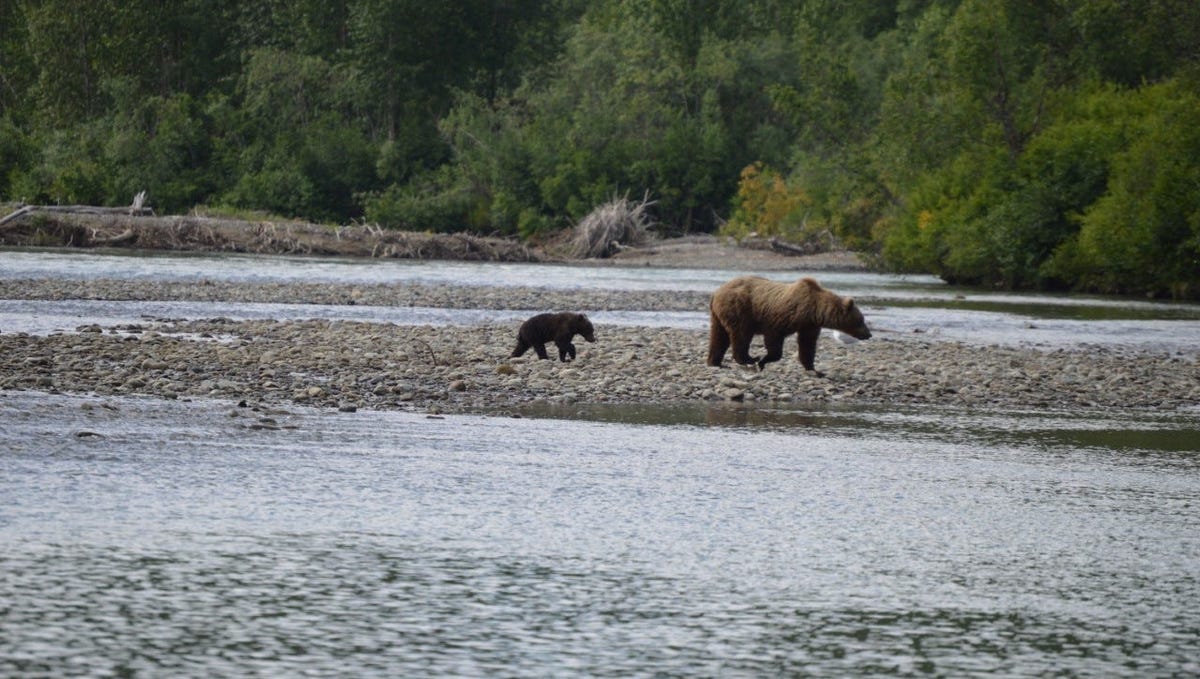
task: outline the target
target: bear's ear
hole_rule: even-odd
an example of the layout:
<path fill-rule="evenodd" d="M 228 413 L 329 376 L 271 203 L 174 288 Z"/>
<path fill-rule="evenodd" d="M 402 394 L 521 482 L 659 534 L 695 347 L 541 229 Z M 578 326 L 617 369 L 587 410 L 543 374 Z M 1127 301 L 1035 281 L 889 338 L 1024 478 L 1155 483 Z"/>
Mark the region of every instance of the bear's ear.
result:
<path fill-rule="evenodd" d="M 855 303 L 853 298 L 846 298 L 845 307 L 846 310 L 853 310 L 855 307 Z"/>

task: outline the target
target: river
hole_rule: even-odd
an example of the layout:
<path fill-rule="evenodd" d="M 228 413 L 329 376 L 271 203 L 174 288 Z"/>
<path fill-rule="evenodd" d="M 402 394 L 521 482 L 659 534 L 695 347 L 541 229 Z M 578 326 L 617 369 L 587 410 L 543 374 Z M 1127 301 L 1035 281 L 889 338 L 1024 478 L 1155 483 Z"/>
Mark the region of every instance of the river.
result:
<path fill-rule="evenodd" d="M 1195 676 L 1200 672 L 1200 413 L 1117 413 L 705 404 L 664 407 L 548 407 L 511 416 L 245 408 L 234 403 L 7 391 L 0 401 L 0 676 L 870 676 L 882 674 L 962 676 Z M 857 282 L 882 309 L 931 300 L 924 308 L 948 307 L 961 294 L 930 281 L 866 277 Z M 1147 303 L 1112 301 L 1114 329 L 1155 320 L 1184 352 L 1190 312 L 1149 313 Z M 1105 306 L 1104 300 L 1024 298 L 988 314 L 1066 321 L 1060 309 Z M 139 276 L 140 264 L 74 255 L 44 275 Z M 321 267 L 365 276 L 373 267 L 267 259 L 251 275 L 321 276 Z M 482 265 L 450 265 L 446 282 L 501 280 L 510 274 Z M 585 275 L 670 286 L 670 271 L 597 271 Z M 22 277 L 34 256 L 0 253 L 0 276 Z M 160 276 L 185 275 L 190 258 L 154 258 Z M 0 303 L 17 321 L 54 307 L 6 301 Z M 558 269 L 539 269 L 537 280 L 554 286 Z M 684 281 L 723 274 L 694 271 Z"/>
<path fill-rule="evenodd" d="M 951 341 L 1070 349 L 1084 343 L 1194 356 L 1200 331 L 1200 305 L 1095 296 L 1001 293 L 950 287 L 930 276 L 905 276 L 860 272 L 824 272 L 818 277 L 827 288 L 864 300 L 872 327 L 900 333 L 920 332 Z M 82 255 L 78 251 L 0 250 L 0 279 L 54 278 L 79 281 L 97 277 L 138 281 L 222 281 L 238 283 L 324 282 L 347 285 L 360 284 L 494 286 L 677 292 L 712 291 L 732 275 L 727 271 L 644 267 L 588 267 L 548 264 L 500 264 L 208 254 L 130 254 L 126 252 Z M 519 321 L 538 309 L 459 309 L 306 304 L 121 301 L 81 299 L 58 301 L 0 299 L 0 332 L 46 333 L 71 331 L 84 324 L 114 325 L 139 322 L 149 318 L 336 319 L 411 325 Z M 588 312 L 596 323 L 640 326 L 706 328 L 709 316 L 704 310 L 667 312 L 628 309 Z M 776 271 L 755 273 L 778 280 L 792 280 L 797 274 Z"/>

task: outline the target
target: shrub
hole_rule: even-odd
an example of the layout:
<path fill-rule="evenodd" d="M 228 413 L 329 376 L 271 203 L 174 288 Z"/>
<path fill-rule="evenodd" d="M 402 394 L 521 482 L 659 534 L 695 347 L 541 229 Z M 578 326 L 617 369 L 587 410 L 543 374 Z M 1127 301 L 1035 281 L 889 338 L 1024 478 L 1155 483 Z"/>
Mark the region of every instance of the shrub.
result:
<path fill-rule="evenodd" d="M 741 173 L 733 213 L 730 220 L 720 227 L 720 235 L 741 239 L 753 234 L 762 237 L 775 237 L 794 242 L 802 243 L 812 241 L 825 230 L 823 226 L 815 229 L 809 225 L 807 219 L 811 209 L 811 200 L 803 190 L 789 186 L 782 176 L 759 161 L 744 168 Z"/>

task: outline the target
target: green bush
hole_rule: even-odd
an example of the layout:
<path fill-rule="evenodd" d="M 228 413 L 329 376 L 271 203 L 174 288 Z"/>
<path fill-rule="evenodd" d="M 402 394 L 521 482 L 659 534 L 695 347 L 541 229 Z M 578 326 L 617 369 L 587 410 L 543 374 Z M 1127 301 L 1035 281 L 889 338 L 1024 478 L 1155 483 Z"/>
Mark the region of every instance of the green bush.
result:
<path fill-rule="evenodd" d="M 440 232 L 452 232 L 465 230 L 471 226 L 472 216 L 480 206 L 479 201 L 464 190 L 429 182 L 423 188 L 412 184 L 404 186 L 395 186 L 364 198 L 365 219 L 369 222 L 378 224 L 386 228 Z"/>
<path fill-rule="evenodd" d="M 1200 94 L 1182 82 L 1172 82 L 1131 93 L 1133 108 L 1143 113 L 1135 125 L 1129 144 L 1114 155 L 1108 191 L 1083 214 L 1078 239 L 1064 247 L 1058 259 L 1059 266 L 1077 276 L 1082 287 L 1109 292 L 1129 293 L 1134 292 L 1183 298 L 1200 298 Z"/>
<path fill-rule="evenodd" d="M 999 147 L 992 147 L 990 158 L 981 146 L 964 152 L 953 162 L 930 174 L 910 193 L 910 210 L 884 238 L 884 260 L 897 268 L 930 270 L 953 282 L 1009 288 L 1075 288 L 1079 283 L 1082 250 L 1072 245 L 1080 231 L 1083 217 L 1109 190 L 1114 158 L 1135 136 L 1129 123 L 1139 118 L 1145 106 L 1130 100 L 1130 95 L 1103 86 L 1063 102 L 1056 122 L 1028 141 L 1021 155 L 1014 160 Z"/>

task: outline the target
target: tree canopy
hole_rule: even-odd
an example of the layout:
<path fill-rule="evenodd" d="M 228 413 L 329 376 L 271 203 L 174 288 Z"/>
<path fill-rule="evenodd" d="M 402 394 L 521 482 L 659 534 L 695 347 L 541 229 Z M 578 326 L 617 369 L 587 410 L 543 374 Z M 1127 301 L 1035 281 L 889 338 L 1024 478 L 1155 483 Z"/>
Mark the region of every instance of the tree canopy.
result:
<path fill-rule="evenodd" d="M 617 195 L 649 196 L 656 221 L 665 231 L 775 235 L 795 241 L 833 241 L 871 253 L 891 269 L 933 272 L 953 282 L 1014 288 L 1079 289 L 1200 299 L 1200 5 L 1176 0 L 474 0 L 443 4 L 405 0 L 15 0 L 0 4 L 0 201 L 119 205 L 144 188 L 158 211 L 183 212 L 199 205 L 264 211 L 317 221 L 367 220 L 389 228 L 497 233 L 533 238 L 575 223 Z"/>

